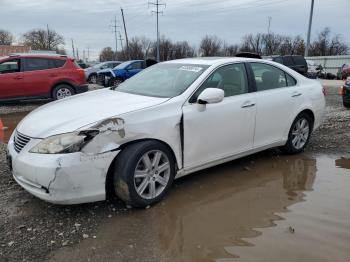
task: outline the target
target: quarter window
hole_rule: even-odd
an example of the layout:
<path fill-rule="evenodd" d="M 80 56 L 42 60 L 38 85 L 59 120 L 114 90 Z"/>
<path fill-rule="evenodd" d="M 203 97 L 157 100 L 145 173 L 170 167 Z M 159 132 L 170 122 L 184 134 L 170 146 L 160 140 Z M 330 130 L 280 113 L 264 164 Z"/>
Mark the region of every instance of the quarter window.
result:
<path fill-rule="evenodd" d="M 218 69 L 212 74 L 209 77 L 201 86 L 196 92 L 192 98 L 191 98 L 190 102 L 195 102 L 202 91 L 207 88 L 219 88 L 224 90 L 225 97 L 228 97 L 241 94 L 248 93 L 248 84 L 246 72 L 244 64 L 233 64 L 225 66 Z"/>
<path fill-rule="evenodd" d="M 295 86 L 296 84 L 296 80 L 288 74 L 286 72 L 286 78 L 288 87 L 289 86 Z"/>
<path fill-rule="evenodd" d="M 50 66 L 50 68 L 58 68 L 62 67 L 65 63 L 67 61 L 60 59 L 51 59 L 49 60 Z"/>
<path fill-rule="evenodd" d="M 257 91 L 260 91 L 274 89 L 284 87 L 288 86 L 287 85 L 286 76 L 284 72 L 276 67 L 270 65 L 259 63 L 251 63 L 251 66 L 253 71 L 257 89 Z"/>
<path fill-rule="evenodd" d="M 49 60 L 48 59 L 40 58 L 28 58 L 24 59 L 25 62 L 24 67 L 24 71 L 32 71 L 49 69 L 50 68 L 49 64 Z"/>
<path fill-rule="evenodd" d="M 14 59 L 12 60 L 8 60 L 4 62 L 0 63 L 0 74 L 12 73 L 19 72 L 20 72 L 20 59 Z"/>

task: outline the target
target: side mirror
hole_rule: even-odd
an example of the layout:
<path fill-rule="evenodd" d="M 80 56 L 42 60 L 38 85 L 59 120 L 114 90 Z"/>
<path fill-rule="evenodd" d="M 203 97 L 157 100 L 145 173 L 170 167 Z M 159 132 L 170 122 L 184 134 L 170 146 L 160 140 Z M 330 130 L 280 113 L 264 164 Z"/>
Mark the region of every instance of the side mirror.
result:
<path fill-rule="evenodd" d="M 216 88 L 207 88 L 203 90 L 203 92 L 198 96 L 197 103 L 200 104 L 208 104 L 217 103 L 221 102 L 224 98 L 224 92 L 222 89 Z"/>

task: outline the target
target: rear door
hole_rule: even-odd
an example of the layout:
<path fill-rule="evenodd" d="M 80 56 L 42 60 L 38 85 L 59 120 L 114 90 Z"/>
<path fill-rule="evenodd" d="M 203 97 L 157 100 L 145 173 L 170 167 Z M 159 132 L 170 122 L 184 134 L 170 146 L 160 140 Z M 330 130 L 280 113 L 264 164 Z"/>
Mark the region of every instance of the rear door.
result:
<path fill-rule="evenodd" d="M 183 108 L 184 138 L 184 167 L 190 169 L 217 160 L 232 156 L 252 149 L 254 132 L 256 108 L 255 93 L 251 93 L 244 63 L 237 63 L 223 66 L 217 69 L 198 89 L 187 104 Z M 210 87 L 219 88 L 224 90 L 225 96 L 223 101 L 215 104 L 206 104 L 204 108 L 196 102 L 198 97 L 203 90 Z"/>
<path fill-rule="evenodd" d="M 55 72 L 55 69 L 51 69 L 51 65 L 50 64 L 49 59 L 45 58 L 28 57 L 23 59 L 23 79 L 22 92 L 27 96 L 43 96 L 48 94 L 51 88 L 50 83 L 53 78 L 57 77 L 57 72 Z"/>
<path fill-rule="evenodd" d="M 256 125 L 254 139 L 254 148 L 258 148 L 282 141 L 285 133 L 290 127 L 290 122 L 303 102 L 303 91 L 302 87 L 298 86 L 296 80 L 286 72 L 272 65 L 256 62 L 250 63 L 251 69 L 254 77 L 256 89 L 257 112 L 256 117 Z"/>
<path fill-rule="evenodd" d="M 10 98 L 13 97 L 17 97 L 23 95 L 21 92 L 21 86 L 23 83 L 23 77 L 21 71 L 21 61 L 18 57 L 14 59 L 9 59 L 0 63 L 0 99 Z"/>

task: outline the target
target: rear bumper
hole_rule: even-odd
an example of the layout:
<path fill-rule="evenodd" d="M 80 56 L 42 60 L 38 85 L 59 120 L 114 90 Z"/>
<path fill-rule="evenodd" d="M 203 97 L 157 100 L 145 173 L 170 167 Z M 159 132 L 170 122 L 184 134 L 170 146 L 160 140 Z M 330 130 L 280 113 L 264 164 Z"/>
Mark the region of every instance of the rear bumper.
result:
<path fill-rule="evenodd" d="M 83 84 L 85 85 L 80 85 L 75 87 L 75 90 L 77 94 L 83 93 L 88 91 L 88 84 Z"/>

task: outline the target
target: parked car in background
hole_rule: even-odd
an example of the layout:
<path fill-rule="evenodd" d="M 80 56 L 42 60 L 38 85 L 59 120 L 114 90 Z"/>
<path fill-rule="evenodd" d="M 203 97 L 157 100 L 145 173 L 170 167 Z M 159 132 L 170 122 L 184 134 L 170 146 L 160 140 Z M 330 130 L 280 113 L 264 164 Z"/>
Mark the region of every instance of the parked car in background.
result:
<path fill-rule="evenodd" d="M 350 66 L 346 64 L 343 64 L 341 68 L 340 67 L 337 74 L 337 78 L 341 80 L 343 80 L 348 79 L 346 78 L 350 76 Z"/>
<path fill-rule="evenodd" d="M 304 57 L 300 55 L 286 55 L 284 56 L 277 56 L 272 58 L 272 61 L 282 64 L 288 67 L 305 76 L 307 76 L 308 68 L 307 62 L 306 61 Z"/>
<path fill-rule="evenodd" d="M 346 108 L 350 108 L 350 75 L 346 80 L 343 86 L 341 87 L 340 94 L 342 96 L 343 104 Z"/>
<path fill-rule="evenodd" d="M 0 101 L 21 100 L 32 99 L 51 98 L 55 100 L 60 99 L 79 93 L 87 91 L 88 87 L 85 78 L 84 70 L 77 65 L 74 60 L 64 55 L 52 55 L 30 54 L 19 54 L 0 58 Z"/>
<path fill-rule="evenodd" d="M 87 68 L 85 70 L 84 68 L 86 79 L 89 83 L 97 84 L 97 72 L 104 69 L 109 69 L 113 68 L 122 63 L 121 61 L 110 61 L 106 62 L 103 62 Z"/>
<path fill-rule="evenodd" d="M 284 152 L 293 154 L 302 152 L 308 143 L 312 132 L 321 125 L 325 111 L 324 90 L 319 82 L 307 78 L 280 64 L 259 59 L 237 58 L 215 58 L 211 57 L 175 60 L 157 64 L 148 68 L 115 88 L 101 89 L 39 108 L 25 117 L 16 128 L 8 143 L 9 161 L 15 179 L 25 190 L 46 201 L 62 204 L 72 204 L 104 200 L 109 193 L 115 194 L 127 204 L 137 207 L 145 207 L 161 200 L 169 190 L 174 179 L 216 165 L 273 147 L 281 147 Z"/>
<path fill-rule="evenodd" d="M 91 66 L 89 65 L 84 62 L 78 62 L 78 64 L 82 69 L 86 69 L 87 68 Z"/>
<path fill-rule="evenodd" d="M 151 59 L 147 59 L 145 60 L 133 60 L 125 62 L 119 65 L 112 69 L 108 69 L 99 71 L 98 74 L 98 83 L 106 87 L 109 86 L 117 86 L 124 81 L 140 72 L 144 69 L 148 67 L 157 63 L 155 60 Z"/>

